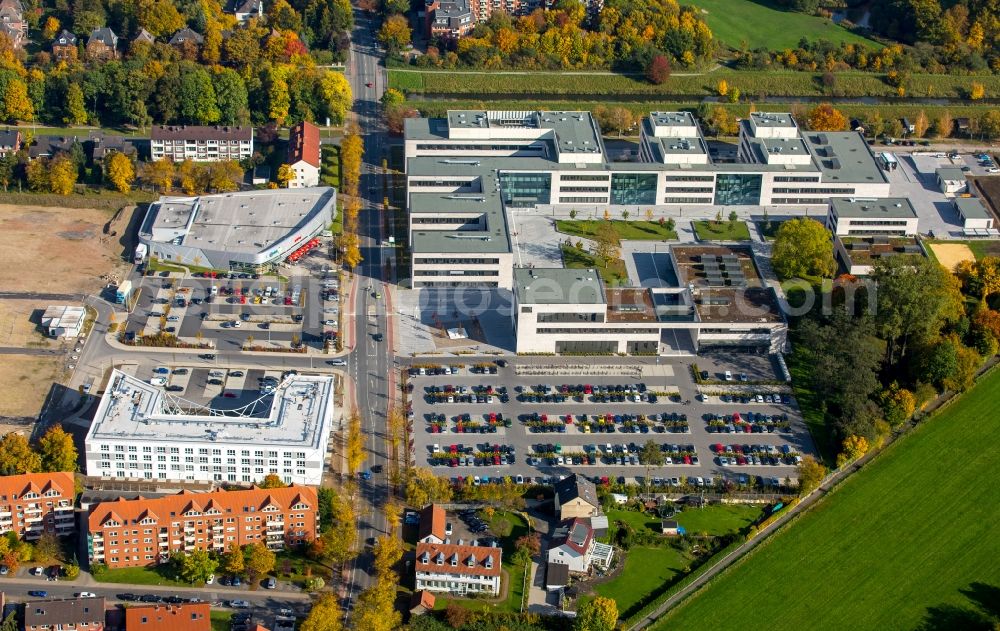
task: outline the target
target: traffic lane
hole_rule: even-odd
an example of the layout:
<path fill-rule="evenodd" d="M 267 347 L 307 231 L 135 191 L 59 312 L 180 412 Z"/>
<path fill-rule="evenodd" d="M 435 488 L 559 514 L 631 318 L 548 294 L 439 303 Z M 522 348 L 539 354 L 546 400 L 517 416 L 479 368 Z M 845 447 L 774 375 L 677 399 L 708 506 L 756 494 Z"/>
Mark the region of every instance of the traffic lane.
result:
<path fill-rule="evenodd" d="M 12 579 L 6 578 L 3 581 L 5 597 L 9 600 L 20 601 L 38 599 L 27 592 L 41 590 L 47 593 L 46 598 L 71 598 L 82 592 L 90 592 L 106 598 L 110 603 L 136 602 L 122 599 L 118 596 L 125 594 L 144 595 L 154 595 L 162 597 L 175 596 L 186 598 L 198 598 L 206 602 L 212 603 L 243 599 L 262 609 L 285 607 L 301 612 L 307 612 L 312 598 L 306 592 L 285 592 L 250 591 L 246 588 L 176 587 L 123 584 L 108 585 L 100 583 L 93 583 L 86 585 L 75 585 L 57 581 L 53 582 L 42 579 L 16 578 Z"/>

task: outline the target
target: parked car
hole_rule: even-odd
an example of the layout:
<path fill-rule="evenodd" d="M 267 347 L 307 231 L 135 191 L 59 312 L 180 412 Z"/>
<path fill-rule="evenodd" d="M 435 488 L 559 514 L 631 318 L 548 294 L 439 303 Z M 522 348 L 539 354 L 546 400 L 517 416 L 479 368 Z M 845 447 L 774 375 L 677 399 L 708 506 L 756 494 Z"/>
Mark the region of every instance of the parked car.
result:
<path fill-rule="evenodd" d="M 47 591 L 41 590 L 29 590 L 28 593 L 29 596 L 40 598 L 45 598 L 48 596 Z"/>
<path fill-rule="evenodd" d="M 231 608 L 240 609 L 245 609 L 250 607 L 250 603 L 245 600 L 234 600 L 229 603 Z"/>
<path fill-rule="evenodd" d="M 268 577 L 262 584 L 265 589 L 275 589 L 277 585 L 276 584 L 276 579 L 273 577 Z"/>

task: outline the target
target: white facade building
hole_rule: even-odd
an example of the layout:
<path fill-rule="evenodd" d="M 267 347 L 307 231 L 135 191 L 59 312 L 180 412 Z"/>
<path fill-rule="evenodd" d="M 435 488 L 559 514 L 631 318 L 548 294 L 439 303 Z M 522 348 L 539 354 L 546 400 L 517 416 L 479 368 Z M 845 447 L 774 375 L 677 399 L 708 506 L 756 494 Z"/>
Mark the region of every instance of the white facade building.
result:
<path fill-rule="evenodd" d="M 490 547 L 443 543 L 417 543 L 415 566 L 415 589 L 464 595 L 478 594 L 494 596 L 499 595 L 502 551 L 499 547 Z"/>
<path fill-rule="evenodd" d="M 41 321 L 42 325 L 46 330 L 47 335 L 54 337 L 74 338 L 80 335 L 85 321 L 86 313 L 85 308 L 81 306 L 48 306 L 43 314 Z"/>
<path fill-rule="evenodd" d="M 904 198 L 830 198 L 825 226 L 836 236 L 845 236 L 886 235 L 886 236 L 913 236 L 918 234 L 918 217 L 910 201 Z"/>
<path fill-rule="evenodd" d="M 319 128 L 311 123 L 303 121 L 293 127 L 290 131 L 288 150 L 288 161 L 293 173 L 293 177 L 288 183 L 288 188 L 300 188 L 318 186 L 319 182 L 321 165 L 321 149 Z"/>
<path fill-rule="evenodd" d="M 319 485 L 324 471 L 334 412 L 333 378 L 326 376 L 290 375 L 284 379 L 271 396 L 260 398 L 234 413 L 219 414 L 204 406 L 172 396 L 161 388 L 115 370 L 85 439 L 86 473 L 91 476 L 116 479 L 252 484 L 272 472 L 288 483 Z"/>
<path fill-rule="evenodd" d="M 173 126 L 159 125 L 152 128 L 150 143 L 152 161 L 167 159 L 178 162 L 188 159 L 195 161 L 208 161 L 243 160 L 253 156 L 253 128 L 248 126 Z"/>

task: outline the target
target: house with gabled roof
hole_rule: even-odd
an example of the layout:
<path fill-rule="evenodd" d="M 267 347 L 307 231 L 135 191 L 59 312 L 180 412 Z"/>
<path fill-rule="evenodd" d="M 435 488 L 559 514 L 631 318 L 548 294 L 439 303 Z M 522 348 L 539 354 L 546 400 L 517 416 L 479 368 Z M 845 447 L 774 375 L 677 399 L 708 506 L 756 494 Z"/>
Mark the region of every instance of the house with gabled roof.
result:
<path fill-rule="evenodd" d="M 318 531 L 318 503 L 316 491 L 311 487 L 293 485 L 288 487 L 271 489 L 255 488 L 244 490 L 199 493 L 184 491 L 178 494 L 155 498 L 119 499 L 94 505 L 88 517 L 88 547 L 91 563 L 103 563 L 112 568 L 143 566 L 166 562 L 176 552 L 189 552 L 195 549 L 223 552 L 235 544 L 241 546 L 252 543 L 263 543 L 273 551 L 304 543 L 315 538 Z M 141 527 L 144 537 L 136 536 Z"/>
<path fill-rule="evenodd" d="M 93 29 L 87 42 L 86 49 L 87 56 L 91 59 L 96 60 L 107 60 L 117 58 L 118 37 L 111 28 L 104 27 Z"/>
<path fill-rule="evenodd" d="M 75 486 L 72 472 L 34 473 L 0 477 L 0 534 L 14 532 L 22 539 L 37 539 L 44 531 L 52 532 L 59 536 L 75 533 Z"/>
<path fill-rule="evenodd" d="M 250 19 L 263 17 L 264 13 L 263 3 L 262 0 L 229 0 L 226 5 L 225 12 L 234 15 L 238 23 L 243 24 L 247 23 Z"/>
<path fill-rule="evenodd" d="M 445 542 L 446 532 L 446 512 L 440 505 L 434 504 L 430 504 L 421 511 L 418 536 L 418 542 L 423 543 L 434 543 L 439 544 Z"/>
<path fill-rule="evenodd" d="M 588 517 L 601 514 L 601 507 L 597 495 L 596 487 L 593 482 L 580 475 L 573 474 L 559 481 L 555 486 L 555 507 L 558 518 L 562 520 L 577 517 Z"/>
<path fill-rule="evenodd" d="M 500 583 L 502 548 L 466 545 L 461 543 L 457 544 L 417 543 L 415 564 L 415 589 L 464 595 L 479 594 L 495 596 L 499 593 Z"/>
<path fill-rule="evenodd" d="M 579 573 L 585 573 L 589 571 L 596 539 L 588 520 L 581 518 L 575 518 L 562 522 L 554 533 L 549 546 L 547 561 L 552 564 L 560 564 L 568 566 L 570 572 Z"/>
<path fill-rule="evenodd" d="M 76 35 L 64 28 L 53 41 L 52 46 L 52 53 L 54 58 L 58 61 L 67 61 L 75 59 L 78 54 L 78 39 Z"/>

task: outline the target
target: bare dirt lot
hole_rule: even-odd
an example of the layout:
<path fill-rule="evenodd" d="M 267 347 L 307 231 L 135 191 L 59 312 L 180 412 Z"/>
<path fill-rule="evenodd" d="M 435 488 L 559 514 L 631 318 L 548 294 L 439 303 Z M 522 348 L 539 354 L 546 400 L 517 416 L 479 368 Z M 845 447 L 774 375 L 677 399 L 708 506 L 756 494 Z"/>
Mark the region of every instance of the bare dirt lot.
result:
<path fill-rule="evenodd" d="M 33 418 L 38 415 L 53 383 L 62 379 L 64 358 L 60 356 L 44 356 L 4 355 L 0 358 L 0 382 L 5 383 L 4 394 L 0 399 L 0 434 L 15 429 L 5 423 L 9 419 L 24 418 L 28 417 Z"/>
<path fill-rule="evenodd" d="M 967 245 L 963 244 L 933 243 L 930 246 L 941 265 L 953 272 L 962 261 L 976 261 L 973 251 Z"/>
<path fill-rule="evenodd" d="M 42 333 L 40 326 L 41 315 L 47 305 L 41 305 L 38 301 L 20 300 L 0 300 L 0 347 L 43 348 L 51 348 L 56 346 L 56 342 Z"/>
<path fill-rule="evenodd" d="M 122 249 L 117 239 L 103 235 L 103 227 L 112 217 L 106 210 L 0 205 L 0 232 L 4 238 L 4 247 L 0 249 L 0 287 L 7 291 L 36 291 L 56 293 L 93 293 L 104 285 L 101 277 L 116 270 L 120 274 L 128 267 L 121 259 Z"/>

